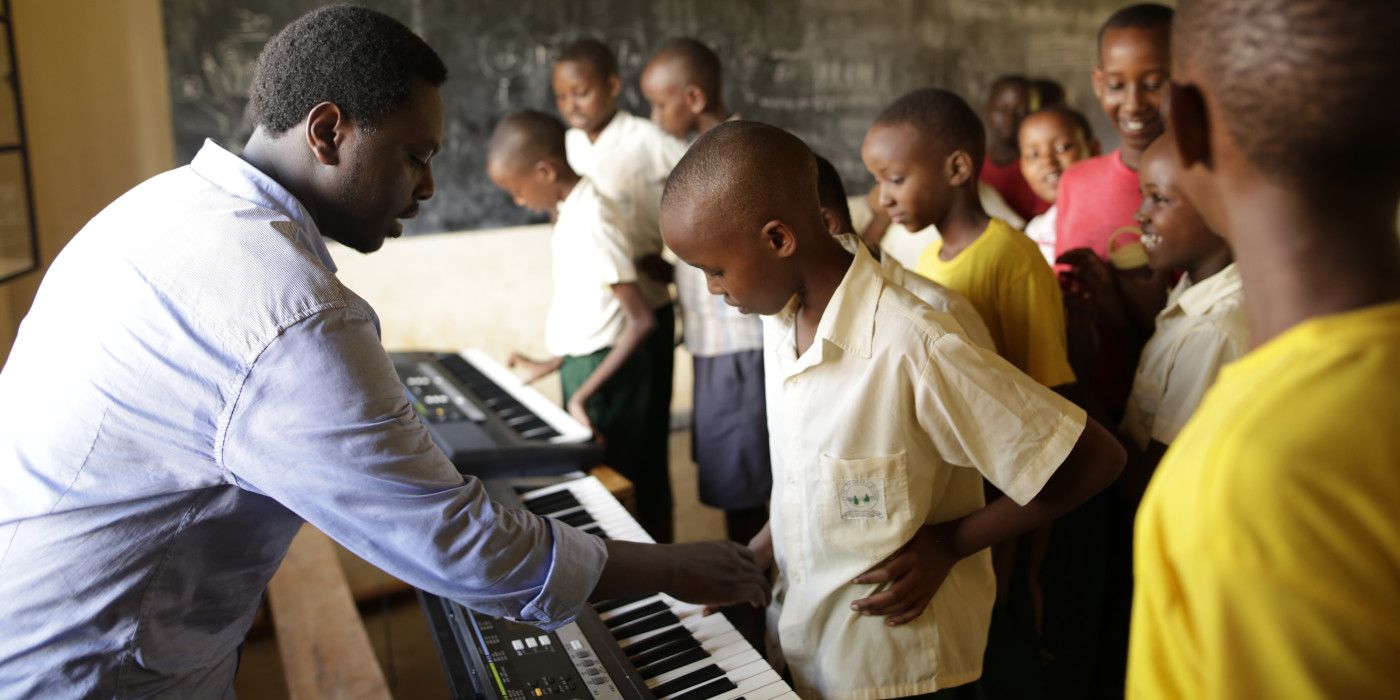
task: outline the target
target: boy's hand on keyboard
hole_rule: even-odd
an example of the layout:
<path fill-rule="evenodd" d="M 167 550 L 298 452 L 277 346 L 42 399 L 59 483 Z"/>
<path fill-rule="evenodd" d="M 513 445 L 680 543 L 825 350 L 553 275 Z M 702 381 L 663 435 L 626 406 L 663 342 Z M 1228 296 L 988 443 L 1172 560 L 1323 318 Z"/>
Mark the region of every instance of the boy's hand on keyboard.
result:
<path fill-rule="evenodd" d="M 667 593 L 680 600 L 710 606 L 715 608 L 744 603 L 759 607 L 767 606 L 770 593 L 769 580 L 754 558 L 752 551 L 743 545 L 728 541 L 709 541 L 671 545 L 673 568 L 671 585 Z"/>
<path fill-rule="evenodd" d="M 543 361 L 535 360 L 518 352 L 512 352 L 507 361 L 507 367 L 511 369 L 522 369 L 527 371 L 523 380 L 525 384 L 530 384 L 559 369 L 562 363 L 562 358 L 553 358 Z"/>
<path fill-rule="evenodd" d="M 594 430 L 586 410 L 586 397 L 575 394 L 570 400 L 567 405 L 567 410 L 570 415 L 587 429 Z"/>
<path fill-rule="evenodd" d="M 886 623 L 891 626 L 904 624 L 918 618 L 923 612 L 959 558 L 952 544 L 952 538 L 946 524 L 923 526 L 906 545 L 882 562 L 855 579 L 855 584 L 884 583 L 890 584 L 877 594 L 852 602 L 852 609 L 860 614 L 887 616 Z"/>

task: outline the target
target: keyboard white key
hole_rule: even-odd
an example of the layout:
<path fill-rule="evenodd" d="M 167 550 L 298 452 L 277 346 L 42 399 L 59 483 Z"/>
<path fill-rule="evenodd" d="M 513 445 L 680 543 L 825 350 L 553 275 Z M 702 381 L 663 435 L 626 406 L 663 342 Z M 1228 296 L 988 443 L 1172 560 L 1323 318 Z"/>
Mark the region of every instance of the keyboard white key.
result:
<path fill-rule="evenodd" d="M 679 601 L 667 595 L 661 594 L 640 599 L 600 613 L 599 617 L 607 624 L 610 620 L 615 632 L 660 614 L 662 610 L 640 617 L 636 615 L 641 609 L 661 603 L 676 619 L 616 641 L 624 650 L 641 643 L 644 648 L 639 654 L 646 654 L 661 646 L 664 639 L 684 640 L 685 636 L 676 636 L 675 630 L 682 628 L 694 642 L 669 642 L 682 649 L 665 657 L 648 657 L 647 666 L 667 666 L 666 661 L 679 654 L 695 654 L 694 646 L 697 642 L 705 657 L 665 671 L 646 681 L 649 688 L 667 687 L 665 698 L 675 698 L 726 679 L 737 687 L 717 693 L 709 700 L 797 700 L 792 690 L 722 614 L 703 615 L 704 606 Z M 586 477 L 536 489 L 521 495 L 522 501 L 567 491 L 574 497 L 596 526 L 612 539 L 642 542 L 653 541 L 624 507 L 594 477 Z M 713 666 L 723 674 L 700 680 L 680 690 L 666 685 Z M 550 514 L 557 517 L 579 513 L 578 505 Z M 662 635 L 671 635 L 649 645 L 644 642 Z"/>

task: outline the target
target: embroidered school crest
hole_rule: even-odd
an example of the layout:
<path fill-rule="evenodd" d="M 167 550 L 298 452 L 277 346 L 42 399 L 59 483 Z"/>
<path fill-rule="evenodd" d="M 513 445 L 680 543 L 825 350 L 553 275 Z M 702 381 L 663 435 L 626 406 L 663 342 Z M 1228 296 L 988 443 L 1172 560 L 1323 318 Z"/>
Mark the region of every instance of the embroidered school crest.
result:
<path fill-rule="evenodd" d="M 839 482 L 838 497 L 840 501 L 840 511 L 842 519 L 886 519 L 886 509 L 884 495 L 884 480 L 880 478 L 866 478 L 862 479 L 844 479 Z"/>

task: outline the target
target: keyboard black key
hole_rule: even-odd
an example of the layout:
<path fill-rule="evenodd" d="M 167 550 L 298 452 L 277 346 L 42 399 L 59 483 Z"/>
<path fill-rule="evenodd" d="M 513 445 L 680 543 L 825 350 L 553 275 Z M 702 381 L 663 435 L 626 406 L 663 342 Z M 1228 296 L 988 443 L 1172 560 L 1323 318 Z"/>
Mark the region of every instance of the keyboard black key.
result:
<path fill-rule="evenodd" d="M 704 700 L 737 689 L 738 686 L 727 678 L 721 678 L 704 685 L 693 689 L 675 697 L 670 700 Z M 734 700 L 745 700 L 742 696 Z"/>
<path fill-rule="evenodd" d="M 673 625 L 680 625 L 680 620 L 675 614 L 668 610 L 634 623 L 611 629 L 610 632 L 619 640 L 633 637 L 640 634 L 657 630 Z"/>
<path fill-rule="evenodd" d="M 675 670 L 696 662 L 708 659 L 709 655 L 703 648 L 697 647 L 683 653 L 672 656 L 644 667 L 638 666 L 638 673 L 647 679 L 654 678 L 664 673 Z"/>
<path fill-rule="evenodd" d="M 522 505 L 531 512 L 539 514 L 546 514 L 570 508 L 582 507 L 582 505 L 573 494 L 566 490 L 563 490 L 524 500 Z"/>
<path fill-rule="evenodd" d="M 593 604 L 594 610 L 601 614 L 642 600 L 652 596 L 639 596 L 613 599 Z"/>
<path fill-rule="evenodd" d="M 620 626 L 658 613 L 667 611 L 669 609 L 663 601 L 658 600 L 645 605 L 615 616 L 604 621 L 609 628 L 615 628 Z"/>
<path fill-rule="evenodd" d="M 646 639 L 635 642 L 622 649 L 623 654 L 631 658 L 678 639 L 695 639 L 685 627 L 677 627 Z"/>
<path fill-rule="evenodd" d="M 558 520 L 576 528 L 592 524 L 596 524 L 592 516 L 582 509 L 562 516 L 555 516 Z"/>
<path fill-rule="evenodd" d="M 724 672 L 717 666 L 710 665 L 657 686 L 651 689 L 652 694 L 659 699 L 672 695 L 701 684 L 708 680 L 724 676 Z"/>
<path fill-rule="evenodd" d="M 676 639 L 630 658 L 633 665 L 639 668 L 648 665 L 675 655 L 701 646 L 700 642 L 693 637 L 681 639 Z"/>

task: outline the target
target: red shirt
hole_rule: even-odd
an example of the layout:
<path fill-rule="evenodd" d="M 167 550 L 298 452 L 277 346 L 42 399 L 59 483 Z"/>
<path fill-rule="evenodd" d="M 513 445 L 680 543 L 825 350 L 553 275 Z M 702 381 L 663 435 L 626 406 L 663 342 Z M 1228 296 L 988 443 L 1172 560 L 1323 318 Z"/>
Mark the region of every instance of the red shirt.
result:
<path fill-rule="evenodd" d="M 1136 226 L 1133 216 L 1141 201 L 1138 174 L 1122 163 L 1120 151 L 1116 150 L 1107 154 L 1075 163 L 1062 175 L 1058 193 L 1055 254 L 1057 258 L 1065 252 L 1074 248 L 1089 247 L 1102 259 L 1107 260 L 1108 241 L 1113 232 L 1123 226 Z"/>
<path fill-rule="evenodd" d="M 980 173 L 980 180 L 990 185 L 999 192 L 1013 210 L 1026 221 L 1044 212 L 1050 207 L 1050 203 L 1039 198 L 1030 187 L 1021 170 L 1019 160 L 1013 160 L 1010 164 L 1003 166 L 995 164 L 990 157 L 986 157 Z"/>

